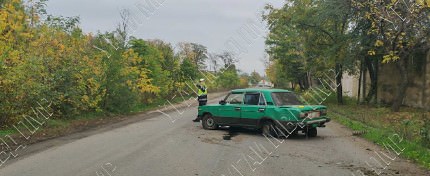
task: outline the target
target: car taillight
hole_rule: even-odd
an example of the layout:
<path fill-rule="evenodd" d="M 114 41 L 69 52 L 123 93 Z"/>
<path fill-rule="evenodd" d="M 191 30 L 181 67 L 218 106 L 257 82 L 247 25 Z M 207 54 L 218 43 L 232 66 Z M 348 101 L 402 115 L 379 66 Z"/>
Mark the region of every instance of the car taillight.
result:
<path fill-rule="evenodd" d="M 323 109 L 319 112 L 321 112 L 321 116 L 323 116 L 327 115 L 327 109 Z"/>

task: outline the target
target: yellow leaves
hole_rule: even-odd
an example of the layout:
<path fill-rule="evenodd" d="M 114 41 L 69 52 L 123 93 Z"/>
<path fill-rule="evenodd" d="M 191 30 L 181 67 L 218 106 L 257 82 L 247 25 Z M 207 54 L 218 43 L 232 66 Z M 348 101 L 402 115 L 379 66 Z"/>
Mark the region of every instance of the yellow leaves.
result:
<path fill-rule="evenodd" d="M 136 86 L 138 89 L 140 93 L 156 93 L 160 92 L 160 88 L 152 85 L 151 81 L 153 80 L 149 78 L 146 70 L 142 70 L 137 81 L 137 85 Z"/>
<path fill-rule="evenodd" d="M 376 55 L 376 52 L 374 50 L 370 50 L 369 52 L 368 50 L 368 55 L 372 56 Z"/>
<path fill-rule="evenodd" d="M 59 45 L 59 49 L 62 51 L 64 51 L 65 47 L 64 45 L 60 44 Z"/>
<path fill-rule="evenodd" d="M 85 96 L 82 96 L 81 101 L 85 103 L 89 103 L 89 99 L 90 99 L 87 95 L 83 95 Z"/>
<path fill-rule="evenodd" d="M 374 45 L 375 47 L 379 47 L 384 45 L 384 42 L 380 40 L 376 40 L 375 44 Z"/>
<path fill-rule="evenodd" d="M 135 90 L 135 87 L 133 85 L 133 81 L 129 80 L 127 80 L 126 83 L 126 85 L 132 89 L 133 90 Z"/>
<path fill-rule="evenodd" d="M 123 58 L 127 59 L 131 64 L 135 65 L 141 62 L 142 62 L 143 59 L 137 55 L 139 54 L 135 52 L 134 53 L 133 49 L 129 49 L 125 51 L 122 56 L 123 56 Z"/>
<path fill-rule="evenodd" d="M 390 38 L 392 35 L 390 32 L 385 32 L 385 35 Z"/>
<path fill-rule="evenodd" d="M 57 39 L 55 39 L 51 41 L 51 45 L 53 46 L 57 46 L 59 43 Z"/>
<path fill-rule="evenodd" d="M 360 2 L 355 0 L 353 0 L 351 1 L 353 6 L 356 7 L 360 8 L 358 9 L 365 7 L 365 3 Z"/>
<path fill-rule="evenodd" d="M 430 8 L 430 0 L 416 0 L 416 3 L 423 7 L 427 7 Z"/>
<path fill-rule="evenodd" d="M 384 54 L 382 63 L 388 63 L 392 61 L 395 61 L 401 58 L 396 54 L 394 53 L 396 52 L 390 51 L 391 52 L 387 55 L 385 55 Z"/>
<path fill-rule="evenodd" d="M 365 13 L 365 18 L 367 19 L 371 19 L 371 14 L 368 12 Z M 373 24 L 372 25 L 373 27 Z"/>

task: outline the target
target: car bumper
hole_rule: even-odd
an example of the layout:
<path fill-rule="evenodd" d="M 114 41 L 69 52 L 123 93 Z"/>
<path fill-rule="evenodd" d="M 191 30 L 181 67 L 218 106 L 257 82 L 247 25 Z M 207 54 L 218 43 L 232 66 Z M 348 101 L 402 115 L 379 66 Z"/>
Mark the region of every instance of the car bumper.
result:
<path fill-rule="evenodd" d="M 281 121 L 280 124 L 284 127 L 282 128 L 289 129 L 303 129 L 309 127 L 325 127 L 325 125 L 324 124 L 331 121 L 331 119 L 329 118 L 324 118 L 320 119 L 311 120 L 301 121 Z"/>
<path fill-rule="evenodd" d="M 306 125 L 317 124 L 326 123 L 330 121 L 332 119 L 326 118 L 323 119 L 311 120 L 303 122 L 300 122 L 300 124 Z"/>

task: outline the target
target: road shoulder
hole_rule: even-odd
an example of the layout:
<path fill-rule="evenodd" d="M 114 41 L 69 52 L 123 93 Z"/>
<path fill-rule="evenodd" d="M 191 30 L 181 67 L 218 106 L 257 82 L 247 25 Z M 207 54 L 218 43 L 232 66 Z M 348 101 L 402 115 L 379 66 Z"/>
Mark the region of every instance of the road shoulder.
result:
<path fill-rule="evenodd" d="M 12 146 L 10 148 L 18 148 L 20 145 L 21 150 L 15 153 L 15 157 L 11 157 L 2 164 L 1 167 L 8 165 L 32 155 L 49 149 L 55 147 L 61 146 L 80 139 L 97 134 L 119 128 L 145 120 L 160 116 L 160 113 L 153 113 L 160 110 L 161 110 L 165 113 L 169 113 L 173 111 L 194 107 L 198 104 L 196 99 L 192 98 L 175 104 L 170 104 L 166 103 L 166 106 L 158 108 L 159 110 L 149 110 L 130 115 L 121 115 L 112 117 L 92 119 L 85 121 L 78 121 L 67 127 L 68 129 L 62 131 L 54 136 L 55 137 L 45 135 L 48 132 L 55 132 L 55 130 L 47 129 L 37 132 L 28 140 L 21 138 L 16 138 L 22 140 L 16 140 L 16 147 Z M 209 99 L 209 103 L 215 103 L 214 99 L 219 98 L 227 94 L 227 92 L 208 93 Z"/>

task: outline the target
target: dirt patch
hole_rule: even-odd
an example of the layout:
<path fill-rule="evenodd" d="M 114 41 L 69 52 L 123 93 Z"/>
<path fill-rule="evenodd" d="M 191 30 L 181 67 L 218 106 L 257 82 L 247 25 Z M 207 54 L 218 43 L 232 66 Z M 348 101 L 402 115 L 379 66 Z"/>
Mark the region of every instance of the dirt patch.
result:
<path fill-rule="evenodd" d="M 203 137 L 202 142 L 210 144 L 221 144 L 221 141 L 223 141 L 217 138 L 213 137 L 211 138 L 204 138 Z"/>
<path fill-rule="evenodd" d="M 239 133 L 232 130 L 229 130 L 227 134 L 224 134 L 223 139 L 224 140 L 232 140 L 230 139 L 238 135 Z"/>
<path fill-rule="evenodd" d="M 226 130 L 226 134 L 223 135 L 222 139 L 228 141 L 240 142 L 244 140 L 248 134 L 251 135 L 260 135 L 260 132 L 256 130 L 243 128 L 235 127 L 230 127 L 225 129 Z"/>

